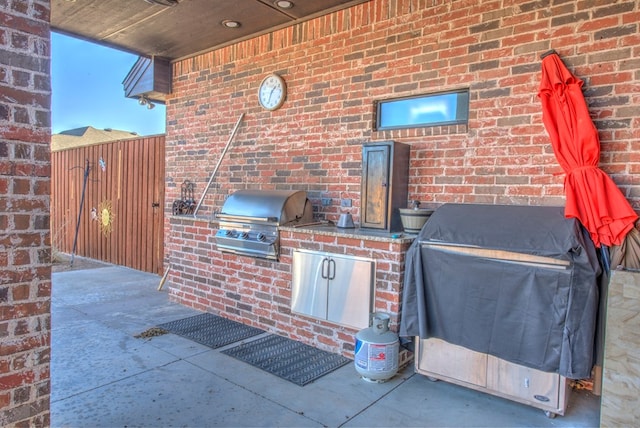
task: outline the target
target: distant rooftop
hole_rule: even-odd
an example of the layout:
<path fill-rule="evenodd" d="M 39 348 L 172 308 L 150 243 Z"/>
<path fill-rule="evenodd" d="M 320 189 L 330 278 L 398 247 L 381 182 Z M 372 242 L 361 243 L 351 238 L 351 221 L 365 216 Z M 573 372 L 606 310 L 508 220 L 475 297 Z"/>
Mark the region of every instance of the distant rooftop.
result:
<path fill-rule="evenodd" d="M 89 126 L 63 131 L 58 134 L 52 134 L 51 151 L 57 151 L 86 146 L 107 142 L 135 138 L 139 138 L 138 134 L 134 132 L 120 130 L 116 130 L 108 128 L 101 130 Z"/>

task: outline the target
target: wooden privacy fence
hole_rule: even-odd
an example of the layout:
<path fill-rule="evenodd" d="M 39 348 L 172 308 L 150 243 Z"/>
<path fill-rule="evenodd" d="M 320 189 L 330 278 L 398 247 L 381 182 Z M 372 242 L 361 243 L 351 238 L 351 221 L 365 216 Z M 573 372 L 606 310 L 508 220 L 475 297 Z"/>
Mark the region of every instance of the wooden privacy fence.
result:
<path fill-rule="evenodd" d="M 165 136 L 153 136 L 108 142 L 52 152 L 51 231 L 53 250 L 72 255 L 77 223 L 78 229 L 75 255 L 86 257 L 161 275 L 163 268 L 164 181 L 165 167 Z M 83 204 L 80 212 L 85 171 L 89 165 Z"/>

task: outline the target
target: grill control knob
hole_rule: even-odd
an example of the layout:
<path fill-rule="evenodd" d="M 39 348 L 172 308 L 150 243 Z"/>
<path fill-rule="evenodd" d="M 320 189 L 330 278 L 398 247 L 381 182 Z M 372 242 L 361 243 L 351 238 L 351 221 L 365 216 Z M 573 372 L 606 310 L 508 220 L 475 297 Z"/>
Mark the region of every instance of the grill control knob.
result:
<path fill-rule="evenodd" d="M 249 235 L 246 231 L 242 231 L 240 234 L 240 236 L 242 239 L 246 239 L 250 236 Z"/>
<path fill-rule="evenodd" d="M 227 229 L 222 231 L 222 234 L 226 236 L 230 236 L 232 234 L 231 230 Z"/>
<path fill-rule="evenodd" d="M 257 239 L 260 241 L 264 241 L 266 240 L 266 236 L 262 233 L 258 233 L 257 235 Z"/>

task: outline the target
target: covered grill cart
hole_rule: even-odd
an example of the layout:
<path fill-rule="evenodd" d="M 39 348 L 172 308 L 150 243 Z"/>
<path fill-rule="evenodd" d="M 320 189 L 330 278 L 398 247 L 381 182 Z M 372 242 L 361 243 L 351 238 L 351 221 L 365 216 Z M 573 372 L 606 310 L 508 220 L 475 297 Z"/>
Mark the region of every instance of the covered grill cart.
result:
<path fill-rule="evenodd" d="M 562 207 L 552 207 L 446 204 L 434 212 L 408 251 L 405 278 L 400 336 L 416 337 L 416 372 L 540 408 L 550 417 L 564 414 L 567 398 L 567 379 L 589 379 L 594 359 L 596 325 L 599 297 L 600 265 L 594 245 L 577 220 L 565 218 Z"/>

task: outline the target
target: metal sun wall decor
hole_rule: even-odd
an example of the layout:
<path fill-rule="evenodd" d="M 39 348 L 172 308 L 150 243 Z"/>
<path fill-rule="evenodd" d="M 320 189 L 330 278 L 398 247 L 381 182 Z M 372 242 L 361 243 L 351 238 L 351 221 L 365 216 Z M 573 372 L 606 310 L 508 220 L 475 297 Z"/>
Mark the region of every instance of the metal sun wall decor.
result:
<path fill-rule="evenodd" d="M 98 224 L 101 231 L 106 238 L 111 234 L 113 228 L 113 224 L 115 219 L 115 214 L 113 213 L 112 204 L 110 200 L 106 200 L 101 202 L 98 208 Z"/>

